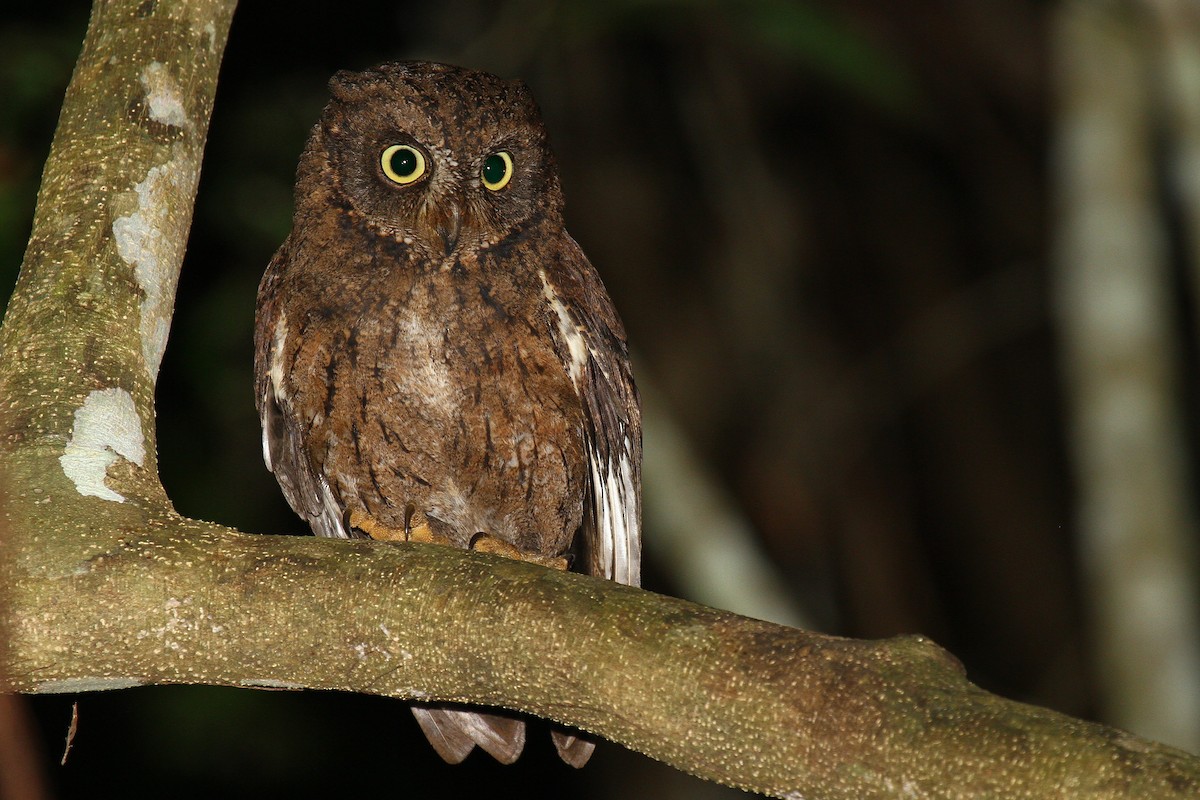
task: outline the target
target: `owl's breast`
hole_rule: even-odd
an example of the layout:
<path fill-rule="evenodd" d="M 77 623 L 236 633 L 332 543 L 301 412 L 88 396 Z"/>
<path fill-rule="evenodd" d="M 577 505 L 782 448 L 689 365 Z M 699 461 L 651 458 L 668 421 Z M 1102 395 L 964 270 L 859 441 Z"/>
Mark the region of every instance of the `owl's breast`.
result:
<path fill-rule="evenodd" d="M 326 475 L 348 506 L 355 506 L 399 528 L 413 508 L 421 509 L 440 533 L 465 546 L 476 532 L 487 532 L 531 552 L 559 554 L 567 548 L 581 522 L 586 470 L 582 407 L 536 304 L 515 302 L 511 289 L 463 281 L 449 272 L 415 290 L 381 295 L 354 314 L 327 321 L 324 347 L 313 348 L 309 373 L 325 373 L 329 395 L 311 407 L 314 447 Z"/>

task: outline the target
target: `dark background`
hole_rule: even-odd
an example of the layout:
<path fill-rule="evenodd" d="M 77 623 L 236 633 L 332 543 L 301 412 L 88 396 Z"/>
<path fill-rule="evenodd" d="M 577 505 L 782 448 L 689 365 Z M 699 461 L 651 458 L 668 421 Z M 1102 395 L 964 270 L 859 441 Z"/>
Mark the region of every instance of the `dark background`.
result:
<path fill-rule="evenodd" d="M 445 60 L 525 79 L 540 100 L 562 170 L 569 228 L 602 274 L 640 355 L 639 368 L 751 523 L 795 601 L 822 630 L 860 638 L 924 632 L 962 658 L 974 682 L 1004 695 L 1087 717 L 1099 715 L 1077 571 L 1072 496 L 1048 289 L 1048 4 L 1030 2 L 666 2 L 668 1 L 243 3 L 235 17 L 220 83 L 175 321 L 158 385 L 159 445 L 163 481 L 180 512 L 256 532 L 301 532 L 262 463 L 251 389 L 251 341 L 256 281 L 289 227 L 295 162 L 334 71 L 402 58 Z M 458 797 L 722 796 L 726 794 L 606 743 L 582 773 L 557 764 L 544 731 L 534 728 L 525 758 L 503 768 L 477 753 L 457 769 L 440 764 L 400 702 L 354 696 L 178 687 L 31 699 L 43 737 L 47 772 L 59 795 L 310 796 L 357 793 Z M 0 35 L 0 297 L 10 292 L 29 230 L 35 192 L 65 86 L 86 27 L 88 3 L 67 1 L 4 11 Z M 669 568 L 651 546 L 645 584 L 656 591 L 680 595 Z M 79 699 L 79 732 L 66 767 L 56 763 L 75 699 Z"/>

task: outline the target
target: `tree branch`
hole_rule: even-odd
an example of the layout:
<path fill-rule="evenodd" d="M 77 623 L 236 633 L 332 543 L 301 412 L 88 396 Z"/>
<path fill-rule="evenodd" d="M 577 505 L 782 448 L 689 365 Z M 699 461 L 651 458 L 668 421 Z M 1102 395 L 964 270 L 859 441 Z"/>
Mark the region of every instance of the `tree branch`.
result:
<path fill-rule="evenodd" d="M 1180 746 L 1200 746 L 1200 624 L 1194 545 L 1197 528 L 1193 469 L 1180 442 L 1187 440 L 1189 420 L 1181 405 L 1180 334 L 1168 224 L 1161 209 L 1163 181 L 1182 186 L 1187 169 L 1174 169 L 1168 179 L 1161 174 L 1163 139 L 1162 99 L 1146 87 L 1170 85 L 1158 65 L 1169 44 L 1157 36 L 1155 15 L 1168 4 L 1148 2 L 1121 9 L 1084 2 L 1067 2 L 1056 8 L 1053 29 L 1058 61 L 1055 68 L 1059 100 L 1054 166 L 1060 213 L 1055 246 L 1054 299 L 1071 429 L 1070 445 L 1076 473 L 1080 552 L 1106 717 Z"/>
<path fill-rule="evenodd" d="M 27 692 L 86 691 L 158 683 L 338 689 L 397 697 L 495 704 L 578 726 L 702 777 L 783 797 L 846 798 L 899 796 L 1032 798 L 1065 792 L 1100 797 L 1186 797 L 1200 790 L 1200 759 L 1120 732 L 986 694 L 966 681 L 955 660 L 922 637 L 858 643 L 760 622 L 613 583 L 437 546 L 250 535 L 177 516 L 158 482 L 154 454 L 153 383 L 165 336 L 231 2 L 97 2 L 48 163 L 29 249 L 0 336 L 0 445 L 9 493 L 2 558 L 8 647 L 0 670 L 12 690 Z"/>

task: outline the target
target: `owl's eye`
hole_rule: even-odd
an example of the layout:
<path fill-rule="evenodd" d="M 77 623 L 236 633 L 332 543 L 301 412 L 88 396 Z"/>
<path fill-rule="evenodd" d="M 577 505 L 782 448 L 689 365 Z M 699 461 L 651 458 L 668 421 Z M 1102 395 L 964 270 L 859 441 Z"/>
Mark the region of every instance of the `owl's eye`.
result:
<path fill-rule="evenodd" d="M 513 163 L 510 153 L 503 151 L 499 151 L 487 157 L 484 162 L 481 172 L 482 183 L 488 190 L 497 191 L 503 189 L 511 180 L 513 173 Z"/>
<path fill-rule="evenodd" d="M 400 185 L 405 185 L 413 183 L 422 177 L 426 170 L 425 158 L 420 151 L 410 145 L 391 145 L 384 150 L 381 157 L 381 164 L 384 174 L 392 181 Z"/>

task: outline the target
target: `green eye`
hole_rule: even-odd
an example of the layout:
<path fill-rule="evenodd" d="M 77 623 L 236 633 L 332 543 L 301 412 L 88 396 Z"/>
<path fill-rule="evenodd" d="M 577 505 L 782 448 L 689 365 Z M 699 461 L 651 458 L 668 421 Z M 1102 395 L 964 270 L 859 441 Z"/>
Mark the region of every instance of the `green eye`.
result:
<path fill-rule="evenodd" d="M 513 162 L 509 152 L 499 151 L 487 157 L 484 162 L 481 172 L 482 182 L 487 189 L 497 191 L 504 188 L 510 182 L 513 172 Z"/>
<path fill-rule="evenodd" d="M 404 145 L 391 145 L 384 150 L 381 157 L 381 166 L 385 175 L 394 182 L 401 185 L 411 184 L 423 176 L 426 170 L 425 159 L 421 152 L 412 146 Z"/>

